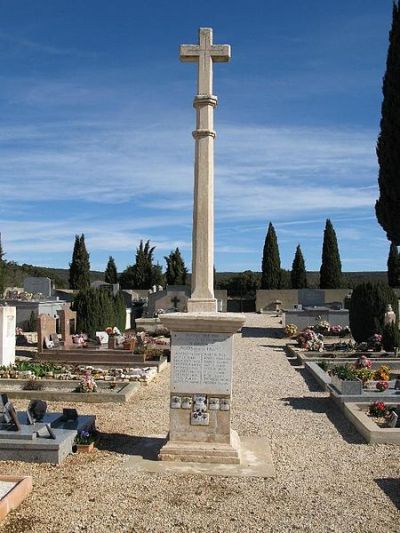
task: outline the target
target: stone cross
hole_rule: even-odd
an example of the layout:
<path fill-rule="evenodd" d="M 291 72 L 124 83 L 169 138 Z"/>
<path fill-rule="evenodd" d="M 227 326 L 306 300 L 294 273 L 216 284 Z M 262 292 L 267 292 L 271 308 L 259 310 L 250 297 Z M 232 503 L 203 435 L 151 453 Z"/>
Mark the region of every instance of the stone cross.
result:
<path fill-rule="evenodd" d="M 176 311 L 178 307 L 178 303 L 180 302 L 180 300 L 175 294 L 174 298 L 171 299 L 171 303 L 173 303 L 174 307 L 174 308 Z"/>
<path fill-rule="evenodd" d="M 213 128 L 213 111 L 217 104 L 217 98 L 212 93 L 212 70 L 213 62 L 226 62 L 230 60 L 231 54 L 230 45 L 213 45 L 212 28 L 199 28 L 199 45 L 180 45 L 180 59 L 184 62 L 198 62 L 198 73 L 197 94 L 194 99 L 194 106 L 196 110 L 196 130 L 192 133 L 195 140 L 194 194 L 192 249 L 192 290 L 191 297 L 188 301 L 188 312 L 217 312 L 217 303 L 214 297 L 213 281 L 214 255 L 214 144 L 215 132 Z"/>
<path fill-rule="evenodd" d="M 197 95 L 212 95 L 213 91 L 212 83 L 213 79 L 212 62 L 229 62 L 231 55 L 230 45 L 213 45 L 213 30 L 210 28 L 199 28 L 199 45 L 181 45 L 180 50 L 180 58 L 182 62 L 198 62 L 198 74 Z"/>

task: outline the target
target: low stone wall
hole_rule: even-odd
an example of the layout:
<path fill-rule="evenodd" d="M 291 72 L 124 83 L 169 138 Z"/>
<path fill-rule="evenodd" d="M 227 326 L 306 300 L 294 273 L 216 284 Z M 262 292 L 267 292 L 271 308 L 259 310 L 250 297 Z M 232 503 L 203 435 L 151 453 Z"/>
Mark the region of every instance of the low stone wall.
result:
<path fill-rule="evenodd" d="M 275 311 L 275 301 L 278 300 L 282 302 L 281 309 L 291 309 L 296 305 L 300 304 L 304 306 L 323 306 L 337 302 L 343 305 L 346 296 L 351 293 L 351 289 L 278 289 L 274 290 L 258 290 L 256 294 L 256 312 L 265 311 Z"/>
<path fill-rule="evenodd" d="M 342 310 L 334 310 L 330 309 L 326 310 L 319 309 L 295 310 L 290 309 L 284 312 L 282 318 L 282 324 L 284 327 L 288 324 L 293 324 L 297 326 L 299 330 L 303 329 L 311 325 L 315 325 L 317 318 L 328 322 L 332 325 L 349 326 L 349 311 L 344 309 Z"/>

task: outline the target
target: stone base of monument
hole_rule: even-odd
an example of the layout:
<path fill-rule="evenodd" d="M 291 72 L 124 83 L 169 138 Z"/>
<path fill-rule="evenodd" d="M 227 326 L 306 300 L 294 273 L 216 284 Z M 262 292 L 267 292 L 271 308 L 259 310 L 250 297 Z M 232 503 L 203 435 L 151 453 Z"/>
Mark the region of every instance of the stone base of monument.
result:
<path fill-rule="evenodd" d="M 238 435 L 231 428 L 232 376 L 234 349 L 234 335 L 244 324 L 245 319 L 244 315 L 229 313 L 213 313 L 194 312 L 163 315 L 160 320 L 171 332 L 171 380 L 170 403 L 170 427 L 168 441 L 159 453 L 159 460 L 164 461 L 171 461 L 199 463 L 240 464 L 240 441 Z"/>
<path fill-rule="evenodd" d="M 231 430 L 231 443 L 219 443 L 215 442 L 209 443 L 205 442 L 183 441 L 168 441 L 166 445 L 162 448 L 159 455 L 159 459 L 163 461 L 175 461 L 201 463 L 240 464 L 240 440 L 238 435 L 235 431 Z"/>
<path fill-rule="evenodd" d="M 269 439 L 262 437 L 244 437 L 240 438 L 239 462 L 231 463 L 224 463 L 219 460 L 218 456 L 214 455 L 215 462 L 204 462 L 202 457 L 192 455 L 195 460 L 189 462 L 188 455 L 184 455 L 184 460 L 177 460 L 179 456 L 174 456 L 172 460 L 166 460 L 166 455 L 159 461 L 160 451 L 176 445 L 168 441 L 166 435 L 153 435 L 155 436 L 138 437 L 129 455 L 126 459 L 124 465 L 127 470 L 135 474 L 143 472 L 149 473 L 182 474 L 233 477 L 246 477 L 269 478 L 276 476 L 272 460 Z M 202 448 L 201 444 L 194 449 L 198 453 Z M 215 446 L 215 454 L 218 450 L 220 446 Z M 179 450 L 181 453 L 183 447 L 179 446 Z M 205 453 L 211 453 L 208 448 Z"/>

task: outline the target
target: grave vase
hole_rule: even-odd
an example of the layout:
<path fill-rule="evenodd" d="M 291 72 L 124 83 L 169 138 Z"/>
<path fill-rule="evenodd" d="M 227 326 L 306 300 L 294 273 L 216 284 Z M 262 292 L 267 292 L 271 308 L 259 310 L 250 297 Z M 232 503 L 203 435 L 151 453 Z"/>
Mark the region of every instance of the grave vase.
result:
<path fill-rule="evenodd" d="M 76 444 L 76 452 L 79 453 L 91 453 L 95 451 L 95 444 L 96 443 L 92 442 L 89 444 Z"/>
<path fill-rule="evenodd" d="M 116 349 L 117 347 L 118 341 L 116 336 L 109 336 L 108 343 L 108 348 L 111 349 Z"/>

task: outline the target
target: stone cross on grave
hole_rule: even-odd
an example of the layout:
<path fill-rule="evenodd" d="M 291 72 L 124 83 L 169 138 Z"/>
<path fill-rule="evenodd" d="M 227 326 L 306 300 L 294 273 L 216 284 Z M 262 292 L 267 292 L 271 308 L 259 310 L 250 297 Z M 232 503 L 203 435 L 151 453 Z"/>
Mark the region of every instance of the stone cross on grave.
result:
<path fill-rule="evenodd" d="M 180 300 L 175 294 L 174 298 L 171 299 L 172 304 L 173 302 L 174 308 L 176 311 L 178 308 L 178 304 L 180 301 Z"/>
<path fill-rule="evenodd" d="M 196 110 L 196 130 L 192 133 L 195 140 L 194 197 L 192 246 L 192 290 L 191 297 L 188 301 L 188 312 L 217 312 L 217 303 L 214 297 L 213 269 L 214 265 L 214 144 L 215 132 L 213 128 L 213 113 L 217 103 L 217 97 L 213 95 L 212 80 L 213 62 L 226 62 L 230 60 L 231 52 L 229 45 L 213 45 L 213 33 L 211 28 L 199 28 L 199 45 L 180 45 L 180 59 L 184 62 L 198 62 L 198 69 L 197 94 L 194 99 L 194 106 Z"/>

